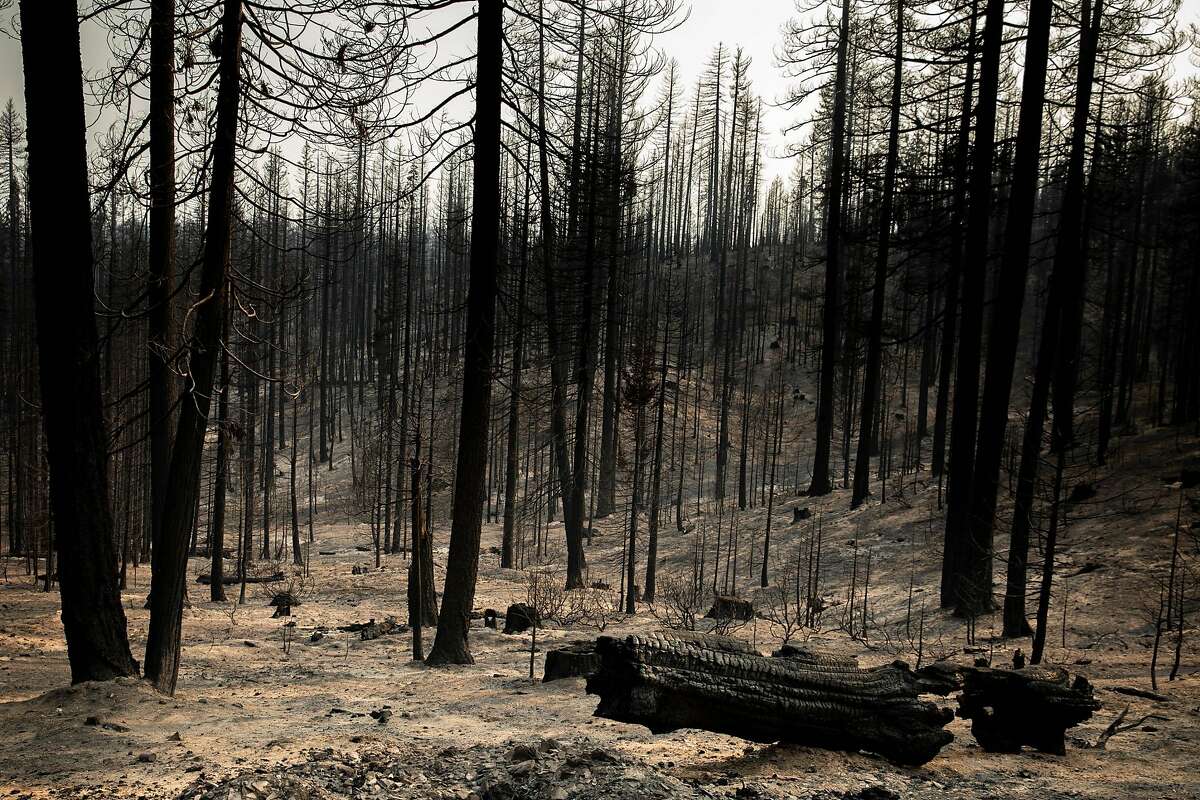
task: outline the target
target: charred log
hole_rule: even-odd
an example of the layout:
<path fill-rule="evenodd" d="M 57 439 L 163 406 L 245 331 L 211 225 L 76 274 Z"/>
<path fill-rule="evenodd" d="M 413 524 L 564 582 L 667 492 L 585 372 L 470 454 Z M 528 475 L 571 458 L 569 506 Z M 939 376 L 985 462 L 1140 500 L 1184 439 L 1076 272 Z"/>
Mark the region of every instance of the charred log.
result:
<path fill-rule="evenodd" d="M 587 692 L 601 696 L 596 716 L 645 726 L 659 734 L 683 728 L 699 728 L 761 742 L 781 741 L 849 751 L 867 750 L 904 764 L 922 764 L 934 757 L 953 736 L 942 728 L 953 717 L 951 712 L 917 699 L 916 678 L 902 662 L 863 671 L 848 659 L 823 657 L 813 654 L 764 657 L 742 642 L 718 636 L 670 634 L 647 634 L 617 638 L 599 637 L 596 646 L 601 662 L 599 671 L 587 681 Z"/>
<path fill-rule="evenodd" d="M 787 658 L 817 668 L 827 668 L 833 670 L 858 670 L 859 666 L 856 658 L 822 653 L 803 647 L 791 644 L 785 644 L 771 654 L 773 658 Z"/>
<path fill-rule="evenodd" d="M 281 572 L 269 575 L 249 576 L 241 578 L 236 575 L 221 576 L 221 581 L 222 585 L 229 586 L 238 584 L 244 581 L 246 584 L 263 583 L 271 583 L 283 581 L 286 576 Z M 212 580 L 210 574 L 202 573 L 197 576 L 196 582 L 203 585 L 209 585 Z M 293 603 L 293 605 L 298 605 L 298 603 Z"/>
<path fill-rule="evenodd" d="M 972 720 L 972 734 L 984 750 L 990 752 L 1019 752 L 1023 745 L 1031 746 L 1043 752 L 1065 754 L 1065 730 L 1090 718 L 1101 705 L 1093 698 L 1093 688 L 1084 676 L 1076 676 L 1073 681 L 1065 668 L 1035 666 L 1017 670 L 975 668 L 965 672 L 963 693 L 959 697 L 958 717 Z"/>
<path fill-rule="evenodd" d="M 366 623 L 354 623 L 344 626 L 340 626 L 338 630 L 351 633 L 359 633 L 361 641 L 368 641 L 373 640 L 385 635 L 400 634 L 410 631 L 409 626 L 399 623 L 395 616 L 389 615 L 381 623 L 372 618 Z"/>
<path fill-rule="evenodd" d="M 937 661 L 915 670 L 918 692 L 922 694 L 933 694 L 944 697 L 962 689 L 964 672 L 973 668 L 946 661 Z"/>

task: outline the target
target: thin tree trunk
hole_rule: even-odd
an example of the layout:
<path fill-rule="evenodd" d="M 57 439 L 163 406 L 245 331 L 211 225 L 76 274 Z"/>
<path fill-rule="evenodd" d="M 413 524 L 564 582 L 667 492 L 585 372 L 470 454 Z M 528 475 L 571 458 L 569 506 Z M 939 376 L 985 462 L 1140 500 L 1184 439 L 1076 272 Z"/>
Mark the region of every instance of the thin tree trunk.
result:
<path fill-rule="evenodd" d="M 513 348 L 509 411 L 506 438 L 505 504 L 503 514 L 503 527 L 501 553 L 501 567 L 507 569 L 514 568 L 514 542 L 516 518 L 516 491 L 519 469 L 519 436 L 521 380 L 524 357 L 525 320 L 528 256 L 528 233 L 523 236 L 514 344 Z M 525 219 L 528 220 L 528 190 L 526 190 Z"/>
<path fill-rule="evenodd" d="M 228 349 L 229 343 L 229 318 L 227 310 L 224 320 L 221 350 L 221 373 L 220 394 L 218 401 L 216 472 L 210 531 L 210 548 L 211 568 L 210 599 L 215 602 L 226 600 L 223 584 L 224 557 L 223 553 L 228 479 L 228 416 L 229 408 L 228 395 L 231 390 Z"/>
<path fill-rule="evenodd" d="M 814 461 L 808 494 L 814 496 L 829 494 L 833 487 L 830 463 L 835 408 L 833 395 L 836 372 L 840 360 L 841 268 L 840 238 L 842 213 L 843 170 L 845 151 L 847 65 L 850 33 L 850 0 L 843 0 L 838 37 L 830 143 L 829 171 L 826 180 L 826 206 L 824 299 L 822 314 L 822 330 L 823 334 L 817 415 L 817 426 Z"/>
<path fill-rule="evenodd" d="M 643 598 L 645 602 L 652 603 L 655 597 L 658 541 L 661 495 L 666 384 L 668 373 L 668 364 L 670 321 L 668 316 L 664 315 L 663 349 L 658 384 L 655 436 L 655 445 L 648 526 L 648 551 L 645 582 L 643 589 Z"/>
<path fill-rule="evenodd" d="M 480 3 L 477 14 L 478 36 L 473 185 L 472 230 L 470 248 L 470 280 L 468 288 L 461 405 L 450 545 L 438 632 L 426 663 L 433 665 L 473 663 L 467 639 L 477 576 L 491 396 L 496 288 L 496 255 L 499 247 L 501 78 L 502 74 L 503 13 L 500 2 Z"/>
<path fill-rule="evenodd" d="M 1054 570 L 1054 564 L 1061 513 L 1061 494 L 1065 461 L 1065 452 L 1060 450 L 1057 455 L 1049 526 L 1045 542 L 1042 578 L 1036 617 L 1037 624 L 1032 645 L 1030 664 L 1036 665 L 1041 663 L 1048 626 L 1048 617 Z"/>
<path fill-rule="evenodd" d="M 1073 395 L 1076 370 L 1073 364 L 1078 348 L 1078 313 L 1082 311 L 1083 284 L 1087 270 L 1081 245 L 1086 136 L 1100 21 L 1102 17 L 1102 0 L 1090 9 L 1090 0 L 1083 0 L 1081 11 L 1082 26 L 1070 155 L 1056 239 L 1055 255 L 1024 436 L 1014 506 L 1003 611 L 1003 634 L 1007 637 L 1028 636 L 1029 626 L 1025 616 L 1025 603 L 1032 508 L 1051 382 L 1056 381 L 1053 447 L 1056 451 L 1068 446 L 1073 437 Z M 1073 363 L 1064 366 L 1064 358 Z"/>
<path fill-rule="evenodd" d="M 222 40 L 209 209 L 194 329 L 187 348 L 190 394 L 182 401 L 169 474 L 169 492 L 164 513 L 162 539 L 152 559 L 151 610 L 146 653 L 145 677 L 161 691 L 174 694 L 179 664 L 184 586 L 187 570 L 187 551 L 194 504 L 198 491 L 202 452 L 222 328 L 225 284 L 230 248 L 240 74 L 242 0 L 225 0 L 222 17 Z"/>
<path fill-rule="evenodd" d="M 150 14 L 150 156 L 149 273 L 147 287 L 148 315 L 148 373 L 151 491 L 151 539 L 155 544 L 159 541 L 167 486 L 173 420 L 170 367 L 175 239 L 174 71 L 175 0 L 152 0 Z"/>
<path fill-rule="evenodd" d="M 894 51 L 889 134 L 878 235 L 867 358 L 861 409 L 859 437 L 856 458 L 851 508 L 858 508 L 869 495 L 870 459 L 873 438 L 870 434 L 879 400 L 883 319 L 892 222 L 892 214 L 898 158 L 903 59 L 903 0 L 897 0 L 895 11 L 895 24 L 896 42 Z"/>

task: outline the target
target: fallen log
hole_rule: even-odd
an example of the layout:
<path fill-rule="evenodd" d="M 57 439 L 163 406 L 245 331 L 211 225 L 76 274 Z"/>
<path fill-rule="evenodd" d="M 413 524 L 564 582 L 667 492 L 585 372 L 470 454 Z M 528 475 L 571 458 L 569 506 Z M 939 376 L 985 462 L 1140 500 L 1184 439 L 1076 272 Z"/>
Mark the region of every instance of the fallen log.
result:
<path fill-rule="evenodd" d="M 560 679 L 579 677 L 588 678 L 600 669 L 600 658 L 594 642 L 585 640 L 574 642 L 563 647 L 553 649 L 548 652 L 545 659 L 543 682 L 548 682 Z"/>
<path fill-rule="evenodd" d="M 244 580 L 247 584 L 268 583 L 283 581 L 285 577 L 284 573 L 280 572 L 269 575 L 262 575 L 246 576 Z M 231 575 L 226 574 L 222 576 L 222 585 L 227 586 L 238 585 L 243 581 L 237 574 Z M 211 576 L 208 574 L 203 574 L 198 575 L 196 580 L 198 584 L 207 585 L 211 584 Z"/>
<path fill-rule="evenodd" d="M 804 647 L 789 643 L 783 645 L 771 654 L 773 658 L 787 658 L 814 667 L 822 667 L 834 670 L 859 670 L 859 665 L 857 659 L 851 656 L 842 656 L 820 652 Z"/>
<path fill-rule="evenodd" d="M 409 626 L 398 623 L 395 617 L 389 616 L 381 623 L 377 623 L 373 620 L 364 628 L 360 632 L 360 639 L 364 641 L 374 640 L 384 635 L 405 633 L 409 630 Z"/>
<path fill-rule="evenodd" d="M 917 691 L 922 694 L 933 694 L 944 697 L 948 697 L 952 693 L 961 689 L 963 681 L 963 674 L 974 667 L 966 667 L 947 661 L 937 661 L 915 670 L 915 675 L 917 679 Z"/>
<path fill-rule="evenodd" d="M 1167 702 L 1169 698 L 1161 694 L 1154 692 L 1133 687 L 1119 686 L 1109 686 L 1108 690 L 1115 693 L 1142 698 L 1158 702 Z"/>
<path fill-rule="evenodd" d="M 989 752 L 1019 752 L 1024 744 L 1043 752 L 1065 755 L 1065 730 L 1090 718 L 1101 705 L 1093 698 L 1093 688 L 1083 675 L 1072 680 L 1068 672 L 1060 667 L 1031 666 L 1016 670 L 979 667 L 964 672 L 963 692 L 959 697 L 958 717 L 972 720 L 972 734 L 982 748 Z"/>
<path fill-rule="evenodd" d="M 385 635 L 405 633 L 409 630 L 409 626 L 398 623 L 396 617 L 389 615 L 381 623 L 372 618 L 366 623 L 352 623 L 338 628 L 341 632 L 360 633 L 360 639 L 364 641 L 373 640 Z"/>
<path fill-rule="evenodd" d="M 764 657 L 743 642 L 724 637 L 692 634 L 645 634 L 622 638 L 600 637 L 596 644 L 601 669 L 587 681 L 587 692 L 601 696 L 595 716 L 646 726 L 657 735 L 683 728 L 698 728 L 760 742 L 786 742 L 847 751 L 869 750 L 899 763 L 918 765 L 929 761 L 954 737 L 942 728 L 954 717 L 951 711 L 917 699 L 915 675 L 902 662 L 866 670 L 857 668 L 851 660 L 810 654 L 801 657 L 794 648 L 779 657 Z"/>

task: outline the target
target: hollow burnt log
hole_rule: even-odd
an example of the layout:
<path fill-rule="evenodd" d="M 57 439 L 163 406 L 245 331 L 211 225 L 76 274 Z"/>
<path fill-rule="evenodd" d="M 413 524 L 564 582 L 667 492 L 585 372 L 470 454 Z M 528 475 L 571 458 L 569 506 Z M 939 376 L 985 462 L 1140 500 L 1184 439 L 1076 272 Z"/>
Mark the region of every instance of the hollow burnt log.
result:
<path fill-rule="evenodd" d="M 589 678 L 600 669 L 600 658 L 594 641 L 575 641 L 563 647 L 552 649 L 546 654 L 543 681 L 548 682 L 560 679 L 580 677 Z"/>
<path fill-rule="evenodd" d="M 918 765 L 928 761 L 954 737 L 942 728 L 954 717 L 951 711 L 917 699 L 915 675 L 902 663 L 863 670 L 847 659 L 808 655 L 799 658 L 795 649 L 779 657 L 764 657 L 744 643 L 724 637 L 693 634 L 645 634 L 622 638 L 600 637 L 596 644 L 601 669 L 587 681 L 587 692 L 601 696 L 595 716 L 647 726 L 655 734 L 693 727 L 760 742 L 784 742 L 848 751 L 868 750 L 900 763 Z"/>
<path fill-rule="evenodd" d="M 1024 744 L 1044 752 L 1065 755 L 1065 730 L 1090 718 L 1101 705 L 1093 698 L 1093 688 L 1083 675 L 1072 680 L 1067 670 L 1058 667 L 1032 666 L 1017 670 L 974 668 L 964 672 L 963 692 L 959 697 L 958 717 L 972 720 L 972 734 L 983 749 L 989 752 L 1019 752 Z"/>

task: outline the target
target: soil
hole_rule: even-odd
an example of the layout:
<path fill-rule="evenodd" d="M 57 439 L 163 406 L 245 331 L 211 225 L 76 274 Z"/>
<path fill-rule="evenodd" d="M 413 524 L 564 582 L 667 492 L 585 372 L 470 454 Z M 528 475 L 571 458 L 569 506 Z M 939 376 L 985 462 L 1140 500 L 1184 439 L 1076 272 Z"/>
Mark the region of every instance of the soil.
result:
<path fill-rule="evenodd" d="M 1104 707 L 1089 721 L 1069 731 L 1067 755 L 983 753 L 961 719 L 949 724 L 955 740 L 924 768 L 899 768 L 875 756 L 786 745 L 761 745 L 692 729 L 656 737 L 644 728 L 598 719 L 580 678 L 543 683 L 529 678 L 531 632 L 507 636 L 475 620 L 470 634 L 474 665 L 432 669 L 411 660 L 411 632 L 405 629 L 368 641 L 339 627 L 394 616 L 405 622 L 406 560 L 399 555 L 383 556 L 381 569 L 358 547 L 369 540 L 364 527 L 323 515 L 309 544 L 311 578 L 285 587 L 301 600 L 284 619 L 268 604 L 280 585 L 249 586 L 246 604 L 209 602 L 208 587 L 190 583 L 178 693 L 165 698 L 137 679 L 70 686 L 56 593 L 40 592 L 24 574 L 24 562 L 10 558 L 0 590 L 0 796 L 19 798 L 664 797 L 927 798 L 1200 798 L 1200 674 L 1194 609 L 1190 607 L 1177 680 L 1168 681 L 1177 634 L 1166 631 L 1159 659 L 1158 701 L 1115 690 L 1151 690 L 1149 669 L 1159 582 L 1165 577 L 1180 495 L 1163 478 L 1200 460 L 1200 443 L 1160 431 L 1126 439 L 1107 471 L 1087 475 L 1097 494 L 1069 510 L 1051 613 L 1047 660 L 1090 678 Z M 864 666 L 901 658 L 914 665 L 940 658 L 1008 664 L 1016 647 L 1029 653 L 1029 640 L 1001 640 L 998 616 L 976 620 L 973 642 L 964 623 L 936 607 L 941 529 L 937 486 L 921 471 L 853 513 L 844 489 L 824 498 L 776 497 L 772 523 L 776 581 L 819 525 L 822 532 L 825 610 L 819 628 L 798 631 L 793 640 L 858 658 Z M 499 524 L 487 524 L 476 607 L 503 609 L 527 598 L 527 572 L 498 567 Z M 716 522 L 690 509 L 687 533 L 676 532 L 672 514 L 660 536 L 661 576 L 691 570 L 697 538 L 714 533 Z M 737 522 L 741 549 L 730 593 L 754 598 L 765 507 L 743 511 Z M 619 588 L 622 518 L 595 522 L 588 579 Z M 133 571 L 124 597 L 135 656 L 145 648 L 148 572 Z M 546 649 L 600 633 L 594 615 L 591 624 L 549 624 L 538 632 L 535 671 L 539 678 Z M 606 615 L 605 635 L 656 629 L 667 625 L 661 599 L 656 614 L 644 603 L 636 616 Z M 731 632 L 768 651 L 781 643 L 781 627 L 758 617 Z M 1127 705 L 1127 722 L 1143 721 L 1098 749 L 1092 744 Z M 449 526 L 435 527 L 435 563 L 441 588 Z M 550 570 L 561 552 L 562 527 L 548 527 Z M 791 525 L 793 505 L 810 507 L 814 517 Z M 854 613 L 850 614 L 850 583 L 857 558 Z M 203 558 L 191 562 L 192 577 L 209 570 Z M 866 630 L 861 626 L 863 582 L 868 595 Z M 1195 516 L 1184 502 L 1183 523 Z"/>

